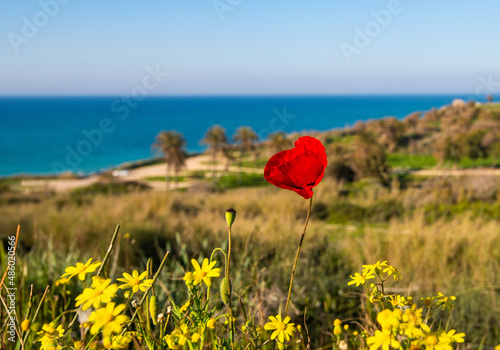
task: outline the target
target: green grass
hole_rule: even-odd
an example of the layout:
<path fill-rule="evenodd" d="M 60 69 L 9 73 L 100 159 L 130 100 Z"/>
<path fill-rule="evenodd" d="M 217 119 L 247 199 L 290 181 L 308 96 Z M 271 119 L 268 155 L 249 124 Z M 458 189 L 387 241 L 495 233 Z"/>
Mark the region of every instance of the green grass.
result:
<path fill-rule="evenodd" d="M 262 174 L 258 173 L 249 173 L 241 172 L 240 174 L 236 173 L 229 173 L 222 176 L 217 180 L 216 184 L 218 188 L 223 189 L 230 189 L 242 187 L 249 187 L 264 186 L 269 184 L 265 179 Z"/>
<path fill-rule="evenodd" d="M 153 177 L 148 177 L 144 178 L 148 181 L 159 182 L 163 182 L 167 181 L 165 176 L 155 176 Z M 186 177 L 184 176 L 179 176 L 176 181 L 180 182 L 184 182 L 186 181 Z M 175 182 L 176 180 L 175 176 L 171 176 L 170 179 L 171 182 Z"/>
<path fill-rule="evenodd" d="M 241 162 L 241 163 L 237 161 L 231 163 L 232 166 L 250 168 L 264 168 L 267 163 L 269 159 L 269 157 L 265 157 L 267 158 L 258 158 L 256 163 L 253 159 L 246 159 Z"/>
<path fill-rule="evenodd" d="M 389 154 L 387 158 L 388 164 L 393 168 L 421 169 L 431 168 L 437 165 L 437 161 L 434 157 L 429 155 L 409 154 Z"/>
<path fill-rule="evenodd" d="M 495 160 L 491 157 L 485 158 L 471 159 L 468 157 L 464 157 L 459 161 L 458 166 L 460 168 L 464 168 L 485 167 L 494 167 L 498 166 L 498 160 Z"/>
<path fill-rule="evenodd" d="M 327 138 L 326 142 L 327 144 L 336 143 L 340 143 L 346 145 L 350 145 L 354 141 L 355 137 L 354 135 L 346 135 L 342 136 L 332 136 Z"/>

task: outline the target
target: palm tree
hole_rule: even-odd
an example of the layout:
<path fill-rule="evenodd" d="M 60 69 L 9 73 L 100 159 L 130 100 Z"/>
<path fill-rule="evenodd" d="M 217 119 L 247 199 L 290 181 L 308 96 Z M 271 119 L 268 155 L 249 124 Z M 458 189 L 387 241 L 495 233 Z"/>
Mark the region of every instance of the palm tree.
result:
<path fill-rule="evenodd" d="M 276 153 L 282 151 L 291 147 L 292 145 L 292 141 L 288 139 L 286 133 L 282 131 L 278 131 L 278 132 L 273 133 L 268 136 L 268 140 L 269 144 L 273 149 Z"/>
<path fill-rule="evenodd" d="M 233 140 L 239 143 L 241 154 L 240 161 L 244 156 L 247 152 L 255 150 L 255 143 L 259 138 L 258 136 L 252 128 L 247 126 L 242 126 L 236 130 L 234 137 L 233 135 Z"/>
<path fill-rule="evenodd" d="M 212 178 L 215 183 L 215 173 L 216 161 L 217 153 L 224 148 L 227 144 L 227 139 L 226 130 L 222 127 L 218 125 L 213 125 L 215 126 L 210 127 L 206 133 L 201 143 L 208 145 L 212 152 L 212 162 L 213 166 L 212 171 Z"/>
<path fill-rule="evenodd" d="M 240 153 L 239 157 L 240 159 L 239 163 L 240 169 L 238 172 L 238 183 L 241 183 L 241 172 L 242 162 L 246 152 L 252 151 L 256 151 L 255 143 L 259 138 L 258 136 L 252 128 L 247 126 L 242 126 L 236 130 L 236 132 L 233 136 L 233 140 L 239 143 Z M 257 163 L 257 156 L 255 152 L 254 155 L 255 163 Z"/>
<path fill-rule="evenodd" d="M 168 191 L 170 185 L 171 169 L 174 168 L 176 187 L 178 184 L 178 174 L 181 168 L 185 166 L 186 157 L 186 153 L 184 149 L 186 145 L 186 142 L 182 134 L 174 130 L 160 132 L 156 137 L 153 147 L 158 149 L 163 155 L 166 161 L 166 186 Z"/>

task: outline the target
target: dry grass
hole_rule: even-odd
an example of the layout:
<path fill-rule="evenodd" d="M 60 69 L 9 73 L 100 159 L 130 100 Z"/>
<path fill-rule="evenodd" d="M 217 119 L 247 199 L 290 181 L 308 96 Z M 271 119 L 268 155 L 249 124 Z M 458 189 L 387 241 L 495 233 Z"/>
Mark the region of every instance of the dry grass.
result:
<path fill-rule="evenodd" d="M 179 235 L 188 258 L 209 255 L 212 249 L 225 244 L 227 228 L 224 218 L 225 210 L 232 207 L 238 211 L 233 229 L 235 265 L 235 289 L 250 286 L 243 295 L 252 301 L 257 293 L 260 311 L 278 310 L 277 303 L 285 301 L 290 270 L 307 209 L 307 201 L 291 192 L 268 186 L 251 189 L 235 189 L 224 193 L 178 192 L 173 193 L 141 192 L 112 196 L 101 195 L 81 196 L 63 195 L 46 199 L 38 203 L 1 204 L 0 224 L 5 233 L 14 232 L 16 225 L 21 224 L 25 249 L 47 245 L 46 237 L 52 237 L 60 247 L 77 247 L 82 256 L 94 256 L 104 250 L 115 225 L 119 222 L 123 233 L 131 233 L 130 247 L 122 246 L 122 252 L 135 252 L 131 257 L 131 264 L 140 264 L 143 256 L 157 256 L 159 248 L 172 247 L 173 259 L 181 258 L 180 245 L 175 236 Z M 418 209 L 399 218 L 376 224 L 333 225 L 327 221 L 313 217 L 308 230 L 299 265 L 293 299 L 292 311 L 298 317 L 307 305 L 310 313 L 308 324 L 320 343 L 329 342 L 325 333 L 335 318 L 351 318 L 357 316 L 356 300 L 344 295 L 355 290 L 346 286 L 349 275 L 360 269 L 359 265 L 384 260 L 399 268 L 404 279 L 396 285 L 400 288 L 411 288 L 415 299 L 438 291 L 457 295 L 459 299 L 454 318 L 458 329 L 465 331 L 473 342 L 478 342 L 487 333 L 487 344 L 500 341 L 499 297 L 500 277 L 500 229 L 497 221 L 474 218 L 467 213 L 429 223 L 424 214 Z M 378 186 L 369 186 L 348 200 L 359 205 L 376 205 L 380 200 L 397 199 L 403 203 L 410 198 L 423 198 L 422 194 L 427 192 L 433 202 L 438 195 L 425 186 L 396 195 Z M 347 200 L 339 195 L 340 185 L 326 178 L 315 192 L 315 204 L 328 206 Z"/>

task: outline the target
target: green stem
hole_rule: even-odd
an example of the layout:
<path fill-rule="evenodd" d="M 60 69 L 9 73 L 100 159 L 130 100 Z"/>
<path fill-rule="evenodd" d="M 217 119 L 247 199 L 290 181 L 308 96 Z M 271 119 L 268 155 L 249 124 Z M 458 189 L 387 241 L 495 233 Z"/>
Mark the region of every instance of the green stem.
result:
<path fill-rule="evenodd" d="M 228 305 L 230 312 L 230 334 L 231 348 L 234 350 L 234 329 L 233 312 L 231 298 L 232 293 L 232 289 L 229 276 L 230 267 L 231 247 L 231 226 L 229 226 L 228 231 L 228 250 L 226 266 L 226 278 L 228 286 L 229 296 L 229 301 Z"/>
<path fill-rule="evenodd" d="M 105 265 L 114 246 L 114 244 L 118 235 L 119 229 L 120 229 L 120 225 L 116 225 L 116 227 L 109 246 L 108 245 L 108 249 L 104 257 L 101 265 L 97 273 L 97 276 L 100 276 L 103 269 Z"/>
<path fill-rule="evenodd" d="M 126 328 L 125 326 L 121 332 L 122 336 L 125 332 L 127 327 L 133 323 L 133 322 L 138 315 L 138 313 L 142 305 L 147 298 L 148 295 L 150 291 L 153 287 L 161 272 L 166 262 L 168 256 L 170 252 L 168 251 L 167 251 L 155 275 L 152 282 L 150 287 L 145 291 L 143 296 L 137 307 L 137 308 L 132 317 L 128 323 Z"/>
<path fill-rule="evenodd" d="M 114 244 L 118 235 L 119 229 L 120 229 L 120 225 L 116 225 L 114 233 L 111 240 L 110 244 L 98 271 L 96 275 L 96 276 L 100 276 L 112 250 L 114 246 Z M 67 329 L 67 332 L 71 330 L 71 328 L 76 321 L 78 317 L 78 313 L 76 313 L 74 317 L 70 323 Z M 81 305 L 80 307 L 78 310 L 81 310 Z"/>
<path fill-rule="evenodd" d="M 31 320 L 31 324 L 35 322 L 39 312 L 41 308 L 41 306 L 44 300 L 49 289 L 49 286 L 47 286 L 44 293 L 41 298 L 37 308 L 33 317 Z M 22 343 L 23 344 L 25 344 L 28 338 L 30 333 L 30 329 L 28 329 L 24 336 Z"/>
<path fill-rule="evenodd" d="M 288 314 L 288 312 L 290 301 L 294 278 L 299 255 L 301 248 L 305 235 L 305 234 L 309 220 L 312 207 L 312 202 L 313 198 L 312 195 L 309 202 L 309 206 L 307 215 L 303 231 L 297 251 L 292 271 L 289 289 L 286 306 L 285 311 L 285 318 Z"/>

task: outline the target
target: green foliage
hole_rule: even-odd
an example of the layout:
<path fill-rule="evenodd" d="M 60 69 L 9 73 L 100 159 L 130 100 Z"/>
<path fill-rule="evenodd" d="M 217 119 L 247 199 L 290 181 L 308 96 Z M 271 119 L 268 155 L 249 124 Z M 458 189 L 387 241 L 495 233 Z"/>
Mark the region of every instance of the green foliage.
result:
<path fill-rule="evenodd" d="M 225 174 L 218 178 L 215 183 L 217 190 L 225 190 L 242 187 L 246 187 L 265 186 L 269 185 L 262 175 L 258 173 L 247 173 L 243 172 L 239 174 L 237 173 L 229 173 Z"/>
<path fill-rule="evenodd" d="M 166 181 L 166 177 L 164 176 L 155 176 L 153 177 L 146 177 L 145 180 L 149 181 L 153 181 L 160 182 L 158 181 L 164 182 Z M 184 176 L 180 176 L 176 178 L 175 176 L 171 176 L 170 178 L 169 176 L 169 181 L 173 181 L 184 182 L 186 181 L 186 177 Z"/>
<path fill-rule="evenodd" d="M 418 169 L 425 169 L 434 167 L 437 163 L 435 157 L 430 155 L 418 154 L 398 154 L 392 153 L 387 156 L 387 161 L 390 167 L 395 168 Z"/>

